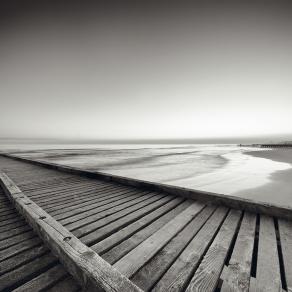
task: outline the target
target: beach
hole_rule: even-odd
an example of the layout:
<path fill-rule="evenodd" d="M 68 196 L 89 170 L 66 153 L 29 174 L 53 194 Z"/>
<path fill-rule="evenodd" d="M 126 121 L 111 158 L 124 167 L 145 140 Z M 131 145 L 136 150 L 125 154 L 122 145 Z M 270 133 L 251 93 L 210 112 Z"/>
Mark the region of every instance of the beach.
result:
<path fill-rule="evenodd" d="M 269 175 L 269 182 L 261 186 L 254 188 L 246 189 L 238 192 L 234 195 L 242 196 L 250 199 L 254 199 L 256 198 L 260 201 L 265 201 L 286 206 L 289 205 L 291 206 L 292 198 L 292 167 L 291 169 L 281 170 L 274 172 Z M 292 149 L 286 148 L 281 149 L 275 149 L 259 151 L 249 151 L 245 154 L 255 157 L 263 158 L 278 162 L 288 163 L 292 165 Z"/>

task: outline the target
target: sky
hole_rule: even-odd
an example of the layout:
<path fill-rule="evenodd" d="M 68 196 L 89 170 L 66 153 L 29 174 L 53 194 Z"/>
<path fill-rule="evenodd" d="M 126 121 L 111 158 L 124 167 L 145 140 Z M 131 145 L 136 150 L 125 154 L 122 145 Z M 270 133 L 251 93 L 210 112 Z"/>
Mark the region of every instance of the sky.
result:
<path fill-rule="evenodd" d="M 1 9 L 0 36 L 0 138 L 21 138 L 119 140 L 207 139 L 211 140 L 266 139 L 277 137 L 284 140 L 292 137 L 292 10 L 290 5 L 282 1 L 248 2 L 242 3 L 235 1 L 231 4 L 225 1 L 220 4 L 182 1 L 175 2 L 143 1 L 108 2 L 94 1 L 71 2 L 51 1 L 50 5 L 43 1 L 25 6 L 19 1 Z"/>

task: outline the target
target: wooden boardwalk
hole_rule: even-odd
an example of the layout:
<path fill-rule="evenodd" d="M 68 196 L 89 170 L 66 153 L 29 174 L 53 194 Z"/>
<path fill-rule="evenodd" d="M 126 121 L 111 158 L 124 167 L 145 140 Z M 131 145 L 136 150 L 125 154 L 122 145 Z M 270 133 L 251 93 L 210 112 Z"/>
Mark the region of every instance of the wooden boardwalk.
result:
<path fill-rule="evenodd" d="M 218 197 L 202 193 L 197 196 L 197 200 L 186 198 L 186 190 L 179 194 L 179 188 L 175 188 L 173 192 L 164 189 L 141 187 L 136 182 L 124 184 L 86 176 L 62 171 L 4 157 L 0 157 L 0 171 L 6 173 L 28 198 L 34 202 L 75 236 L 83 243 L 89 247 L 134 284 L 145 291 L 292 291 L 292 220 L 292 210 L 238 200 Z M 43 243 L 10 203 L 4 193 L 0 191 L 0 291 L 7 291 L 62 291 L 80 291 L 78 284 L 58 260 Z M 205 194 L 208 200 L 202 200 Z"/>

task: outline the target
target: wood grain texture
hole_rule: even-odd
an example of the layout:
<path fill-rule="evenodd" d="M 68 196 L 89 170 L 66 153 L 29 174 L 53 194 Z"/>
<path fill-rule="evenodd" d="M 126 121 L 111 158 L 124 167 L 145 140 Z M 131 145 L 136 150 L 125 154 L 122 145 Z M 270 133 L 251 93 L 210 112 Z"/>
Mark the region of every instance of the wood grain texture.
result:
<path fill-rule="evenodd" d="M 31 280 L 22 285 L 13 291 L 16 292 L 21 292 L 40 291 L 46 291 L 49 287 L 53 286 L 60 280 L 68 275 L 64 269 L 60 264 L 58 264 L 53 267 L 47 271 L 43 273 Z"/>
<path fill-rule="evenodd" d="M 278 292 L 282 291 L 278 252 L 274 221 L 272 217 L 265 216 L 261 215 L 260 218 L 259 243 L 258 250 L 257 271 L 256 276 L 256 291 L 274 292 Z"/>
<path fill-rule="evenodd" d="M 142 289 L 146 291 L 150 290 L 155 284 L 171 266 L 175 260 L 205 223 L 213 212 L 215 208 L 214 206 L 208 206 L 203 210 L 180 232 L 161 250 L 145 265 L 134 275 L 131 279 L 134 283 Z"/>
<path fill-rule="evenodd" d="M 204 205 L 199 203 L 194 202 L 186 209 L 165 225 L 151 236 L 130 252 L 116 263 L 113 266 L 126 276 L 129 277 L 133 275 L 136 272 L 149 260 L 174 236 L 189 222 L 204 208 Z"/>
<path fill-rule="evenodd" d="M 221 292 L 249 292 L 249 284 L 251 267 L 253 250 L 254 245 L 256 222 L 256 215 L 249 213 L 245 213 L 241 224 L 232 255 L 227 268 L 224 279 L 223 284 L 221 288 Z"/>
<path fill-rule="evenodd" d="M 215 290 L 222 270 L 224 265 L 225 260 L 233 238 L 235 235 L 236 229 L 240 220 L 241 212 L 237 210 L 231 210 L 228 215 L 215 238 L 190 282 L 185 292 L 198 291 L 206 292 L 210 291 L 210 292 Z"/>
<path fill-rule="evenodd" d="M 180 255 L 152 290 L 156 292 L 161 291 L 183 291 L 193 273 L 198 266 L 204 254 L 210 245 L 218 230 L 226 216 L 228 209 L 224 207 L 219 207 L 212 215 L 196 235 L 191 241 Z"/>
<path fill-rule="evenodd" d="M 154 233 L 167 223 L 184 210 L 191 204 L 191 201 L 186 201 L 181 204 L 149 225 L 133 235 L 116 246 L 101 256 L 107 261 L 112 264 L 116 262 L 130 251 L 136 247 Z"/>
<path fill-rule="evenodd" d="M 126 238 L 137 232 L 145 226 L 151 223 L 158 218 L 162 216 L 167 212 L 175 207 L 182 202 L 183 198 L 177 198 L 165 204 L 159 208 L 138 220 L 127 226 L 118 231 L 105 239 L 90 247 L 99 254 L 104 253 L 114 246 L 121 242 Z"/>
<path fill-rule="evenodd" d="M 140 289 L 110 265 L 101 258 L 92 250 L 83 244 L 71 233 L 27 197 L 17 188 L 9 177 L 3 173 L 0 173 L 0 179 L 2 187 L 7 195 L 13 203 L 18 211 L 22 214 L 33 228 L 40 236 L 66 268 L 83 287 L 89 291 L 140 291 Z"/>

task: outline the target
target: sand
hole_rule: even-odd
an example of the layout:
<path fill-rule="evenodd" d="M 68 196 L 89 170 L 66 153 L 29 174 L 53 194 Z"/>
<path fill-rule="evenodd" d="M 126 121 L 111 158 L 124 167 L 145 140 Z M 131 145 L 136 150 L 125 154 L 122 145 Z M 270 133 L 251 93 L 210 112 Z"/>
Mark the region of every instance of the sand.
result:
<path fill-rule="evenodd" d="M 262 186 L 256 188 L 248 189 L 236 193 L 236 195 L 245 197 L 246 198 L 254 199 L 256 197 L 258 201 L 268 202 L 273 203 L 279 205 L 288 206 L 292 207 L 292 168 L 291 169 L 279 171 L 273 173 L 269 176 L 270 182 Z M 272 149 L 274 150 L 252 151 L 246 152 L 246 154 L 256 157 L 266 158 L 271 160 L 281 162 L 290 163 L 292 167 L 292 149 Z"/>

